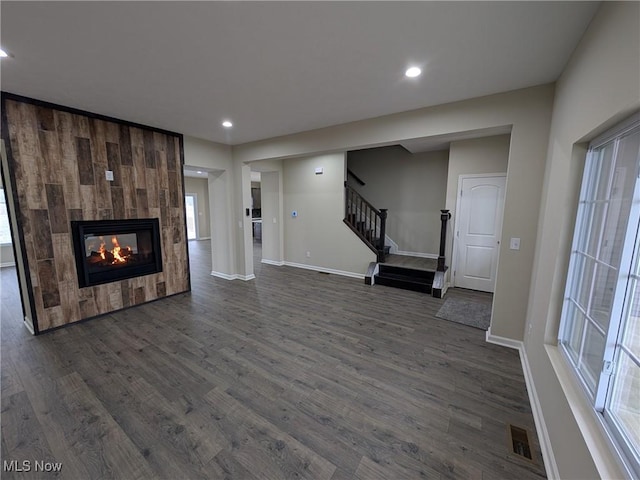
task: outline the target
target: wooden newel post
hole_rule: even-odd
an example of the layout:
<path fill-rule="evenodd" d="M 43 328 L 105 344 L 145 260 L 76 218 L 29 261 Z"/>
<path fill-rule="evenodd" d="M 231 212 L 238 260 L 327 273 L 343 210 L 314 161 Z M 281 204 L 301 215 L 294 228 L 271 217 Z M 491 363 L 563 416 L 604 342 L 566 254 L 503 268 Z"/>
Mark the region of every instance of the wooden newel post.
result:
<path fill-rule="evenodd" d="M 451 214 L 449 210 L 443 209 L 441 212 L 441 227 L 440 244 L 439 255 L 437 263 L 437 271 L 445 272 L 445 256 L 446 234 L 446 228 L 448 220 L 451 218 Z"/>
<path fill-rule="evenodd" d="M 378 248 L 378 262 L 382 263 L 385 259 L 385 253 L 384 249 L 385 245 L 386 225 L 387 213 L 388 209 L 380 209 L 380 218 L 381 222 L 380 229 L 380 234 Z"/>

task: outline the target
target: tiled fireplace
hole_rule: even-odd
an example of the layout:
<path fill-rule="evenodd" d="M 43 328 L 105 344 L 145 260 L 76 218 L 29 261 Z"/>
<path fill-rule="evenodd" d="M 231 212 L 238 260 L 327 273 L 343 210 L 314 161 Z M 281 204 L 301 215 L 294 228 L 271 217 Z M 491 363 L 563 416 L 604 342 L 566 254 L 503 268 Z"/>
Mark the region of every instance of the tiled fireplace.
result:
<path fill-rule="evenodd" d="M 131 123 L 2 92 L 2 138 L 6 152 L 2 165 L 4 183 L 8 194 L 19 280 L 26 325 L 37 333 L 92 317 L 188 291 L 190 287 L 184 206 L 183 163 L 183 142 L 180 134 Z"/>

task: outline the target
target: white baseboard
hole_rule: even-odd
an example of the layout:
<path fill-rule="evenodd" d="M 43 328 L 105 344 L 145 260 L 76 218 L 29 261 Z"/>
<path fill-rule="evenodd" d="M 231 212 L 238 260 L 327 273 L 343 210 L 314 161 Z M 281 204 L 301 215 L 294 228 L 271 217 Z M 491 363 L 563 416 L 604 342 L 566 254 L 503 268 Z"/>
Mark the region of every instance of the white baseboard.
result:
<path fill-rule="evenodd" d="M 518 350 L 520 358 L 530 403 L 542 454 L 547 477 L 550 480 L 560 479 L 560 475 L 552 448 L 548 431 L 543 414 L 542 409 L 533 379 L 526 352 L 523 342 L 490 334 L 490 328 L 486 333 L 486 342 L 499 345 Z"/>
<path fill-rule="evenodd" d="M 261 262 L 262 263 L 277 266 L 281 266 L 285 265 L 285 262 L 283 261 L 278 261 L 266 259 L 262 259 Z"/>
<path fill-rule="evenodd" d="M 239 279 L 245 281 L 255 279 L 255 275 L 252 274 L 250 275 L 228 274 L 220 272 L 212 271 L 210 275 L 216 277 L 221 278 L 227 280 L 234 280 Z"/>
<path fill-rule="evenodd" d="M 509 338 L 493 335 L 491 333 L 491 329 L 489 326 L 489 330 L 486 333 L 486 341 L 489 343 L 495 344 L 522 351 L 524 347 L 523 341 L 514 340 Z"/>
<path fill-rule="evenodd" d="M 416 257 L 432 259 L 438 259 L 439 256 L 437 254 L 433 254 L 416 252 L 400 251 L 399 250 L 394 253 L 399 255 Z"/>
<path fill-rule="evenodd" d="M 2 262 L 4 263 L 0 263 L 0 268 L 7 267 L 12 267 L 16 265 L 15 262 Z"/>
<path fill-rule="evenodd" d="M 363 274 L 357 273 L 338 270 L 317 266 L 288 262 L 284 261 L 284 265 L 292 267 L 299 268 L 321 272 L 326 273 L 334 274 L 353 278 L 364 279 L 365 275 Z"/>
<path fill-rule="evenodd" d="M 546 471 L 547 477 L 550 480 L 560 479 L 559 471 L 551 445 L 549 434 L 543 415 L 542 409 L 533 379 L 526 352 L 523 343 L 520 352 L 520 357 L 528 393 L 538 437 Z"/>
<path fill-rule="evenodd" d="M 33 323 L 29 318 L 25 316 L 23 321 L 24 325 L 29 332 L 33 335 L 35 335 L 35 332 L 33 327 Z"/>
<path fill-rule="evenodd" d="M 389 253 L 393 254 L 397 254 L 398 252 L 399 247 L 397 243 L 392 240 L 388 235 L 385 235 L 385 245 L 388 245 L 390 248 Z"/>
<path fill-rule="evenodd" d="M 209 236 L 207 237 L 200 237 L 196 239 L 198 240 L 209 240 L 212 238 Z"/>
<path fill-rule="evenodd" d="M 238 277 L 234 274 L 228 274 L 220 272 L 212 271 L 211 272 L 211 276 L 212 276 L 225 279 L 228 280 L 234 280 Z"/>

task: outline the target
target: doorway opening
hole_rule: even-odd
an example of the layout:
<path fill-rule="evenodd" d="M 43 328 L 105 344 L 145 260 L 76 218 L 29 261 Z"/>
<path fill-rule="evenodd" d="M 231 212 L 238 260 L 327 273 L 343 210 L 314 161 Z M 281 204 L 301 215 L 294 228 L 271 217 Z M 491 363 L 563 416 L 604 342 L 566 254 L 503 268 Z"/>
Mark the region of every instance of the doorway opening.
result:
<path fill-rule="evenodd" d="M 252 229 L 254 268 L 254 275 L 258 275 L 261 268 L 262 258 L 262 206 L 261 183 L 261 173 L 253 171 L 251 173 L 251 207 Z"/>
<path fill-rule="evenodd" d="M 197 204 L 197 198 L 196 194 L 186 194 L 185 197 L 186 222 L 187 226 L 187 236 L 188 240 L 196 240 L 198 237 L 198 227 Z"/>

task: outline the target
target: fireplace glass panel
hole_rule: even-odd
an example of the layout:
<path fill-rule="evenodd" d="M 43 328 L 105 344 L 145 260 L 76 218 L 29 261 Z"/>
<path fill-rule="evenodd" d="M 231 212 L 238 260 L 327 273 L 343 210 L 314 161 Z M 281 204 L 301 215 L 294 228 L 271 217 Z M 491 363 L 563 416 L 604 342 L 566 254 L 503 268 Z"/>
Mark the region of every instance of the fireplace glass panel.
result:
<path fill-rule="evenodd" d="M 72 222 L 74 234 L 74 243 L 76 247 L 76 262 L 80 287 L 114 281 L 162 271 L 159 232 L 157 219 L 142 219 L 138 220 Z"/>

